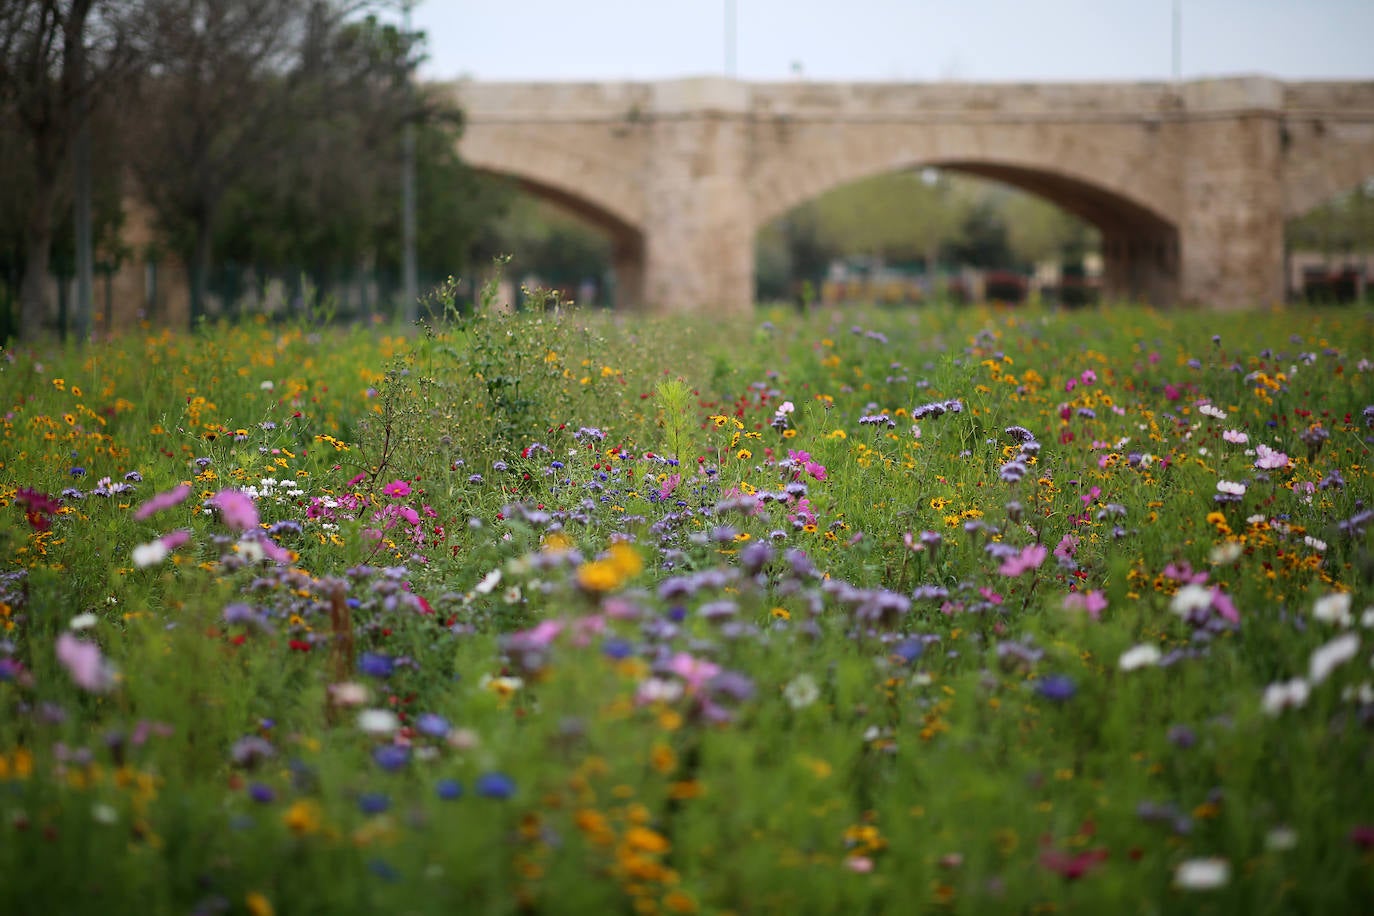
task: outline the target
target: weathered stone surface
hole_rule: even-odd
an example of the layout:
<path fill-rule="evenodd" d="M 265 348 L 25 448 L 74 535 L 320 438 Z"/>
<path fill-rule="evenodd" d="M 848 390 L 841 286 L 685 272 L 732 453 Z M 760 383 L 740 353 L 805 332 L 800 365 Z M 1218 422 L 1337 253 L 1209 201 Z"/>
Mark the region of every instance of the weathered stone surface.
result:
<path fill-rule="evenodd" d="M 620 307 L 719 312 L 748 309 L 753 301 L 753 238 L 762 224 L 837 186 L 893 170 L 938 166 L 995 179 L 1040 194 L 1102 229 L 1108 297 L 1233 308 L 1268 306 L 1283 299 L 1283 223 L 1374 174 L 1374 83 L 1283 83 L 1260 76 L 1170 84 L 910 84 L 742 83 L 716 77 L 649 83 L 449 84 L 468 117 L 460 152 L 475 167 L 509 175 L 595 221 L 613 238 Z"/>

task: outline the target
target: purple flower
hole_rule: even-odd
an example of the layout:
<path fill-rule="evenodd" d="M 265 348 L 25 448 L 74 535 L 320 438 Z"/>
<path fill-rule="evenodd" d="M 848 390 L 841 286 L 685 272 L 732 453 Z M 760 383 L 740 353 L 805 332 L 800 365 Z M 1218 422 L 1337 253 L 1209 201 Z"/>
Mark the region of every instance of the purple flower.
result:
<path fill-rule="evenodd" d="M 1077 689 L 1075 683 L 1070 677 L 1063 675 L 1048 675 L 1036 681 L 1036 691 L 1043 697 L 1055 702 L 1066 702 L 1074 697 Z"/>
<path fill-rule="evenodd" d="M 272 802 L 276 799 L 276 792 L 271 786 L 258 782 L 252 782 L 249 787 L 248 792 L 252 800 L 260 804 L 268 804 Z"/>
<path fill-rule="evenodd" d="M 475 791 L 479 797 L 501 800 L 510 798 L 515 793 L 515 783 L 509 776 L 496 772 L 489 772 L 478 777 L 474 785 Z"/>
<path fill-rule="evenodd" d="M 374 792 L 360 794 L 358 801 L 359 808 L 365 815 L 375 815 L 385 812 L 390 806 L 389 797 L 384 793 Z"/>
<path fill-rule="evenodd" d="M 373 760 L 384 770 L 388 772 L 394 772 L 400 770 L 408 763 L 410 755 L 409 748 L 397 745 L 382 745 L 373 750 Z"/>
<path fill-rule="evenodd" d="M 450 725 L 444 717 L 433 713 L 423 713 L 416 721 L 416 730 L 422 734 L 431 737 L 445 737 L 450 730 Z"/>
<path fill-rule="evenodd" d="M 394 660 L 386 655 L 376 653 L 364 652 L 358 660 L 358 669 L 361 674 L 372 677 L 383 679 L 390 677 L 394 670 Z"/>
<path fill-rule="evenodd" d="M 446 778 L 438 781 L 435 786 L 437 795 L 441 800 L 450 801 L 459 799 L 463 794 L 463 786 L 457 779 Z"/>

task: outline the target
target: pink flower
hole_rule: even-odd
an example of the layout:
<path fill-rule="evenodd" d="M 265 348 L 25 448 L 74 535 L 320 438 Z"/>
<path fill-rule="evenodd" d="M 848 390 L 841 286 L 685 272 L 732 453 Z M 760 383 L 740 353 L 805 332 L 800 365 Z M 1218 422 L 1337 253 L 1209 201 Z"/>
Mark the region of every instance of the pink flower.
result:
<path fill-rule="evenodd" d="M 1094 370 L 1090 369 L 1086 369 L 1081 374 L 1080 379 L 1084 385 L 1091 385 L 1097 381 L 1098 377 Z"/>
<path fill-rule="evenodd" d="M 1256 458 L 1254 464 L 1255 468 L 1268 470 L 1284 468 L 1288 465 L 1289 458 L 1285 453 L 1275 450 L 1264 444 L 1259 444 L 1256 448 Z"/>
<path fill-rule="evenodd" d="M 1172 401 L 1176 401 L 1181 398 L 1182 394 L 1181 390 L 1177 387 L 1171 384 L 1166 384 L 1164 387 L 1164 394 L 1167 400 Z"/>
<path fill-rule="evenodd" d="M 1054 550 L 1054 556 L 1064 558 L 1072 558 L 1076 551 L 1079 543 L 1078 538 L 1071 534 L 1066 534 L 1061 540 Z"/>
<path fill-rule="evenodd" d="M 1239 613 L 1231 598 L 1219 588 L 1212 587 L 1212 607 L 1220 616 L 1234 623 L 1239 623 Z"/>
<path fill-rule="evenodd" d="M 75 683 L 83 689 L 92 692 L 106 692 L 113 686 L 114 680 L 113 670 L 105 660 L 96 644 L 78 639 L 71 634 L 64 632 L 56 640 L 56 652 L 58 660 L 67 670 Z"/>
<path fill-rule="evenodd" d="M 367 477 L 367 473 L 359 473 L 348 480 L 345 486 L 351 488 L 362 482 Z"/>
<path fill-rule="evenodd" d="M 1100 619 L 1101 612 L 1107 608 L 1108 602 L 1100 591 L 1094 590 L 1085 593 L 1081 592 L 1071 593 L 1065 597 L 1063 604 L 1064 610 L 1085 611 L 1096 621 Z"/>
<path fill-rule="evenodd" d="M 1023 549 L 1018 555 L 1010 557 L 1003 562 L 999 568 L 1001 574 L 1010 577 L 1017 577 L 1030 570 L 1037 569 L 1044 561 L 1048 555 L 1047 549 L 1042 544 L 1032 544 Z"/>
<path fill-rule="evenodd" d="M 191 487 L 185 484 L 181 484 L 171 490 L 154 495 L 136 509 L 133 516 L 135 520 L 141 521 L 160 511 L 170 508 L 183 502 L 191 493 Z"/>
<path fill-rule="evenodd" d="M 809 460 L 804 463 L 804 468 L 805 472 L 811 475 L 815 480 L 826 480 L 826 468 L 818 463 Z"/>
<path fill-rule="evenodd" d="M 176 529 L 162 536 L 159 540 L 164 547 L 169 551 L 177 549 L 187 543 L 190 539 L 191 534 L 189 530 L 185 529 Z"/>
<path fill-rule="evenodd" d="M 659 498 L 662 500 L 669 498 L 681 481 L 681 474 L 672 474 L 666 478 L 660 487 L 659 492 Z"/>
<path fill-rule="evenodd" d="M 695 690 L 711 678 L 720 672 L 719 666 L 707 660 L 695 658 L 687 653 L 680 652 L 671 659 L 668 666 L 670 671 L 683 679 L 691 689 Z"/>
<path fill-rule="evenodd" d="M 259 526 L 259 517 L 252 498 L 241 491 L 234 489 L 225 489 L 220 491 L 210 500 L 210 504 L 219 510 L 223 522 L 229 527 L 238 531 L 247 531 L 255 529 Z"/>
<path fill-rule="evenodd" d="M 393 498 L 402 498 L 410 495 L 411 489 L 410 484 L 406 481 L 397 479 L 393 481 L 385 486 L 382 491 L 385 496 Z"/>

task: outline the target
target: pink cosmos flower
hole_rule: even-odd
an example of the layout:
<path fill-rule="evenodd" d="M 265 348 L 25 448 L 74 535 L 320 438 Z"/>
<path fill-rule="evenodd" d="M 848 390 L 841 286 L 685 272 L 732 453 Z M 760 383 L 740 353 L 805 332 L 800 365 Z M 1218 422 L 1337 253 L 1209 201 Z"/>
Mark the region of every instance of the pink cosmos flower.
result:
<path fill-rule="evenodd" d="M 238 489 L 225 489 L 220 491 L 210 500 L 210 504 L 219 510 L 222 519 L 227 526 L 238 531 L 249 531 L 259 527 L 259 516 L 251 497 Z"/>
<path fill-rule="evenodd" d="M 687 653 L 679 652 L 669 662 L 669 670 L 683 679 L 692 690 L 698 690 L 700 686 L 720 672 L 719 666 L 708 660 L 695 658 Z"/>
<path fill-rule="evenodd" d="M 100 693 L 110 690 L 114 682 L 113 671 L 102 655 L 97 644 L 78 639 L 70 633 L 64 632 L 56 640 L 56 652 L 58 660 L 67 670 L 75 683 L 84 690 Z"/>
<path fill-rule="evenodd" d="M 402 498 L 410 495 L 411 491 L 411 485 L 406 481 L 397 479 L 393 481 L 385 486 L 382 491 L 385 496 L 392 498 Z"/>
<path fill-rule="evenodd" d="M 191 493 L 191 487 L 185 484 L 181 484 L 171 490 L 154 495 L 136 509 L 133 516 L 135 520 L 141 521 L 160 511 L 170 508 L 183 502 Z"/>
<path fill-rule="evenodd" d="M 666 478 L 660 487 L 658 496 L 662 500 L 669 498 L 681 481 L 681 474 L 672 474 Z"/>
<path fill-rule="evenodd" d="M 1253 466 L 1259 469 L 1272 470 L 1286 467 L 1289 461 L 1289 456 L 1260 443 L 1256 448 L 1256 458 Z"/>
<path fill-rule="evenodd" d="M 159 540 L 168 551 L 175 550 L 187 543 L 190 539 L 191 534 L 189 530 L 185 529 L 176 529 L 162 536 Z"/>
<path fill-rule="evenodd" d="M 827 475 L 826 468 L 818 463 L 809 460 L 804 463 L 804 468 L 805 472 L 817 480 L 825 480 Z"/>
<path fill-rule="evenodd" d="M 1001 574 L 1010 577 L 1017 577 L 1030 570 L 1037 569 L 1049 555 L 1047 550 L 1042 544 L 1032 544 L 1024 548 L 1020 553 L 1005 560 L 998 569 Z"/>
<path fill-rule="evenodd" d="M 1061 540 L 1054 550 L 1054 556 L 1062 558 L 1072 558 L 1077 550 L 1079 542 L 1077 537 L 1071 534 L 1066 534 Z"/>
<path fill-rule="evenodd" d="M 1094 621 L 1100 620 L 1101 612 L 1107 608 L 1108 602 L 1099 590 L 1085 592 L 1074 592 L 1066 596 L 1063 602 L 1063 608 L 1066 610 L 1087 612 Z"/>

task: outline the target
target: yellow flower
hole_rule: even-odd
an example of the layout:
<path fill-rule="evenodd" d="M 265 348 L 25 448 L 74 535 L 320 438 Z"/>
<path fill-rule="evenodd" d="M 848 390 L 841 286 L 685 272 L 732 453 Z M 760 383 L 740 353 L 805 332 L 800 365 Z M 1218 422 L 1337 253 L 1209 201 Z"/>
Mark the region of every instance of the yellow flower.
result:
<path fill-rule="evenodd" d="M 656 771 L 663 774 L 671 772 L 676 768 L 677 758 L 672 748 L 665 744 L 656 744 L 651 751 L 651 763 Z"/>
<path fill-rule="evenodd" d="M 321 813 L 319 807 L 315 802 L 308 800 L 301 800 L 294 803 L 283 815 L 283 822 L 290 830 L 298 835 L 306 835 L 317 832 L 321 825 Z"/>
<path fill-rule="evenodd" d="M 584 563 L 577 570 L 577 583 L 585 590 L 591 592 L 608 592 L 619 588 L 628 580 L 642 571 L 643 565 L 638 553 L 628 542 L 618 541 L 611 545 L 607 558 Z"/>
<path fill-rule="evenodd" d="M 747 449 L 741 448 L 736 454 L 736 459 L 743 461 L 748 460 L 752 457 L 752 453 Z"/>
<path fill-rule="evenodd" d="M 275 911 L 269 899 L 259 892 L 254 891 L 246 895 L 245 900 L 245 906 L 248 910 L 251 916 L 274 916 Z"/>

